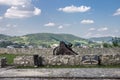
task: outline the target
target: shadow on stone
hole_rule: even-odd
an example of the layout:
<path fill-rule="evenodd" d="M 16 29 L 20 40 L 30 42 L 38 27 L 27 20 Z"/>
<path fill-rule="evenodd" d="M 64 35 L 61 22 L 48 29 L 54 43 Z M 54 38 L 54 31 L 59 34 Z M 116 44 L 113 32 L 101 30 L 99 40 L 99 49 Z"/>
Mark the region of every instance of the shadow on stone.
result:
<path fill-rule="evenodd" d="M 43 60 L 42 57 L 38 55 L 33 55 L 34 61 L 34 66 L 37 67 L 43 66 L 43 62 L 42 64 Z"/>

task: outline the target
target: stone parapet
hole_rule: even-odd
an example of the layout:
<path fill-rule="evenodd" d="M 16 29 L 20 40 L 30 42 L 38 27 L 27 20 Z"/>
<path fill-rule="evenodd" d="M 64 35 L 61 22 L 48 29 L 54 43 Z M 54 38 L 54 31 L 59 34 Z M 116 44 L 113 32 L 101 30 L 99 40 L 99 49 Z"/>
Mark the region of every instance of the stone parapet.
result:
<path fill-rule="evenodd" d="M 45 65 L 47 66 L 52 65 L 64 65 L 62 66 L 67 65 L 120 65 L 120 54 L 115 54 L 103 55 L 99 55 L 90 54 L 86 55 L 63 55 L 65 56 L 61 55 L 55 56 L 56 55 L 44 56 L 40 56 L 39 55 L 40 59 L 38 59 L 38 65 L 40 62 L 40 65 L 38 66 Z M 36 64 L 34 64 L 35 62 L 33 58 L 33 56 L 18 56 L 14 59 L 14 63 L 15 65 L 24 66 L 33 66 Z"/>
<path fill-rule="evenodd" d="M 53 48 L 47 48 L 39 49 L 35 48 L 31 49 L 25 48 L 15 48 L 11 49 L 5 48 L 0 48 L 0 54 L 5 54 L 3 53 L 12 54 L 33 54 L 31 55 L 37 54 L 45 56 L 44 55 L 46 56 L 53 55 Z M 73 48 L 73 52 L 74 51 L 80 55 L 83 54 L 94 54 L 98 55 L 103 54 L 120 54 L 120 48 Z"/>

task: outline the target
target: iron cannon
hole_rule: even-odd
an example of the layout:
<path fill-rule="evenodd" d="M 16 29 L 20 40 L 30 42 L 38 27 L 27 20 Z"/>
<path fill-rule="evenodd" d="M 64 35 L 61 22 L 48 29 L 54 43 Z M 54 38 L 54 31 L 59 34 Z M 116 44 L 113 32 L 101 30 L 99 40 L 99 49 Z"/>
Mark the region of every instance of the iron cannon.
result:
<path fill-rule="evenodd" d="M 55 47 L 53 50 L 53 55 L 79 55 L 77 53 L 72 50 L 72 44 L 67 42 L 66 44 L 64 41 L 60 41 L 60 42 L 59 46 Z"/>

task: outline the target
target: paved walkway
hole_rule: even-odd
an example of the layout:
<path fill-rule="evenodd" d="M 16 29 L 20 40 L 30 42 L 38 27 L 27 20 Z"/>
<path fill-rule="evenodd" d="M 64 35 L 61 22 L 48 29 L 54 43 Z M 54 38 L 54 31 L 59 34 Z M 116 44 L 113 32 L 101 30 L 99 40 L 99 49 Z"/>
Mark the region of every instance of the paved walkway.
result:
<path fill-rule="evenodd" d="M 120 69 L 118 68 L 109 68 L 111 69 L 103 68 L 67 68 L 55 69 L 57 68 L 53 69 L 54 68 L 50 69 L 52 68 L 46 69 L 41 68 L 43 69 L 7 69 L 1 68 L 0 71 L 0 78 L 25 78 L 29 77 L 34 78 L 49 78 L 47 77 L 56 78 L 82 78 L 80 79 L 87 78 L 92 78 L 90 79 L 98 78 L 99 80 L 99 78 L 103 79 L 101 78 L 111 79 L 115 78 L 116 79 L 120 79 Z"/>

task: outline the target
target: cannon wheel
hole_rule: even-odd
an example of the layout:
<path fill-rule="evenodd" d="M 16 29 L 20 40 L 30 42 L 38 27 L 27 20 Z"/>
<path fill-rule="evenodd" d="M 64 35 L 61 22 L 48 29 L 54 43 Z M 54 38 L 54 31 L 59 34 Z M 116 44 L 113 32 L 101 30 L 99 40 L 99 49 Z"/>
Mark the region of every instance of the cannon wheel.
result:
<path fill-rule="evenodd" d="M 57 48 L 56 46 L 53 50 L 53 55 L 59 55 L 57 54 L 59 50 L 59 45 Z"/>

